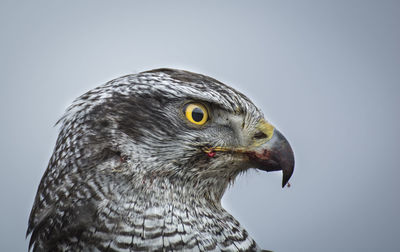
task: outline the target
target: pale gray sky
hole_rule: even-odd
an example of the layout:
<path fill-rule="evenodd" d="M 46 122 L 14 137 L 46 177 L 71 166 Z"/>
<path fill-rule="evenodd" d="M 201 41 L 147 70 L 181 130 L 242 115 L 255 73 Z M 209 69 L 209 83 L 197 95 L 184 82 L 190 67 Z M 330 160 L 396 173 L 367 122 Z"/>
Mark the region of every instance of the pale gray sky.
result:
<path fill-rule="evenodd" d="M 26 251 L 25 234 L 28 217 L 38 185 L 54 146 L 58 130 L 53 125 L 73 99 L 88 90 L 121 75 L 162 67 L 180 68 L 209 75 L 236 88 L 251 98 L 264 112 L 267 118 L 282 131 L 291 143 L 296 155 L 296 168 L 289 189 L 280 189 L 281 175 L 277 173 L 250 172 L 240 177 L 223 199 L 224 206 L 244 225 L 261 247 L 279 252 L 308 251 L 400 251 L 400 171 L 399 167 L 400 133 L 400 1 L 176 1 L 50 1 L 1 1 L 0 6 L 0 111 L 1 115 L 0 140 L 2 175 L 0 179 L 1 210 L 0 219 L 0 251 Z"/>

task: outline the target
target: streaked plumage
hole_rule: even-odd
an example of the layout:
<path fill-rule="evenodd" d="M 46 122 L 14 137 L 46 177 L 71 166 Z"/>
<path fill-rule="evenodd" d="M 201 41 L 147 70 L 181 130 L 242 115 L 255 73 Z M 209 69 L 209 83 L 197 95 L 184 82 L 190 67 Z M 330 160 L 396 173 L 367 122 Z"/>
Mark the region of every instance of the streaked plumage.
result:
<path fill-rule="evenodd" d="M 36 251 L 145 251 L 154 250 L 163 251 L 182 250 L 205 251 L 255 251 L 260 249 L 243 227 L 221 206 L 220 201 L 227 187 L 239 173 L 253 167 L 268 171 L 283 170 L 284 178 L 283 185 L 289 180 L 294 168 L 293 153 L 283 136 L 263 119 L 263 114 L 247 97 L 231 88 L 209 77 L 185 71 L 170 69 L 159 69 L 118 78 L 90 91 L 76 99 L 59 122 L 61 128 L 52 157 L 40 184 L 31 214 L 27 234 L 31 234 L 30 246 Z M 203 126 L 195 125 L 186 119 L 182 110 L 187 103 L 201 103 L 208 109 L 209 120 Z"/>

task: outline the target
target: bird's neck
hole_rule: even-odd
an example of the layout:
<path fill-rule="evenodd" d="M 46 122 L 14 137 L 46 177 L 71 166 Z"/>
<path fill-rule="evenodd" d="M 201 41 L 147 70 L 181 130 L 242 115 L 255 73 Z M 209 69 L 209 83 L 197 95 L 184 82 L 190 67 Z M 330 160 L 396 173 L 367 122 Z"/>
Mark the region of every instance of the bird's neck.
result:
<path fill-rule="evenodd" d="M 223 209 L 220 203 L 220 192 L 213 195 L 214 191 L 206 190 L 192 190 L 186 185 L 165 179 L 156 179 L 150 180 L 144 179 L 140 186 L 136 186 L 133 192 L 125 191 L 125 195 L 120 195 L 118 202 L 105 201 L 102 212 L 106 215 L 110 213 L 119 213 L 118 219 L 123 220 L 112 227 L 114 234 L 127 234 L 126 240 L 130 242 L 132 237 L 139 237 L 147 250 L 156 250 L 161 248 L 156 244 L 160 244 L 183 249 L 192 249 L 197 246 L 200 250 L 217 250 L 224 249 L 228 251 L 254 251 L 258 249 L 256 243 L 233 217 Z M 121 241 L 126 238 L 122 236 Z M 186 244 L 181 244 L 182 240 Z"/>
<path fill-rule="evenodd" d="M 230 181 L 217 178 L 194 178 L 188 179 L 166 176 L 137 173 L 133 176 L 119 172 L 105 175 L 105 179 L 111 179 L 120 183 L 112 183 L 107 187 L 101 189 L 108 197 L 103 198 L 96 207 L 99 214 L 95 222 L 101 229 L 106 221 L 112 240 L 117 237 L 119 242 L 134 243 L 142 244 L 144 250 L 157 250 L 170 247 L 191 250 L 197 247 L 201 250 L 221 250 L 234 251 L 238 250 L 249 251 L 257 250 L 257 245 L 243 228 L 221 205 L 221 198 Z M 94 233 L 94 237 L 101 240 L 100 234 Z M 114 218 L 115 222 L 110 221 L 109 217 Z M 105 221 L 102 216 L 107 216 Z"/>

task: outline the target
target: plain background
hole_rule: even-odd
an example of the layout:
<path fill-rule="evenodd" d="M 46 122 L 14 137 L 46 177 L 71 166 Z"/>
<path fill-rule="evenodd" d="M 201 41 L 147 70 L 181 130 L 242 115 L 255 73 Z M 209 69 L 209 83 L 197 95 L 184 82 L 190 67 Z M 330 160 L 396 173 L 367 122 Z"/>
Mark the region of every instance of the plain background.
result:
<path fill-rule="evenodd" d="M 289 188 L 281 189 L 281 174 L 251 171 L 240 177 L 224 196 L 223 204 L 247 229 L 261 247 L 279 252 L 316 251 L 400 251 L 400 172 L 398 163 L 400 154 L 400 1 L 133 1 L 4 1 L 0 2 L 0 106 L 1 118 L 0 131 L 1 165 L 0 188 L 0 251 L 26 251 L 27 245 L 25 238 L 28 217 L 38 185 L 54 146 L 58 128 L 53 126 L 68 105 L 82 93 L 119 76 L 160 67 L 180 68 L 209 75 L 236 88 L 252 99 L 264 112 L 268 120 L 278 127 L 290 141 L 296 156 L 296 168 Z"/>

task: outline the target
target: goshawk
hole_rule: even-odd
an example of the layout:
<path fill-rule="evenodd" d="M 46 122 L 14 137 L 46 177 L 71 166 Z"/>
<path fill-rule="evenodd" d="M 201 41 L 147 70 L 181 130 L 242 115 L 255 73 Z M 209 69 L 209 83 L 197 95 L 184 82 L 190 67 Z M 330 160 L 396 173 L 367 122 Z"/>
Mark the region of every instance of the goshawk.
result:
<path fill-rule="evenodd" d="M 174 251 L 178 250 L 203 251 L 260 251 L 259 247 L 242 226 L 221 205 L 221 199 L 227 187 L 240 174 L 251 168 L 267 171 L 283 170 L 282 187 L 287 183 L 294 170 L 294 157 L 291 147 L 281 133 L 264 119 L 262 112 L 244 95 L 230 87 L 210 77 L 186 71 L 171 69 L 159 69 L 120 77 L 88 92 L 76 99 L 59 122 L 61 128 L 54 151 L 41 181 L 30 216 L 27 233 L 30 237 L 30 247 L 34 251 Z"/>

